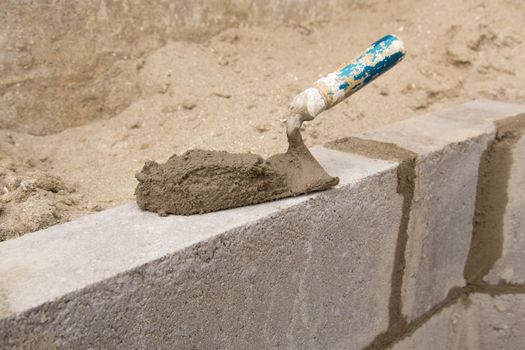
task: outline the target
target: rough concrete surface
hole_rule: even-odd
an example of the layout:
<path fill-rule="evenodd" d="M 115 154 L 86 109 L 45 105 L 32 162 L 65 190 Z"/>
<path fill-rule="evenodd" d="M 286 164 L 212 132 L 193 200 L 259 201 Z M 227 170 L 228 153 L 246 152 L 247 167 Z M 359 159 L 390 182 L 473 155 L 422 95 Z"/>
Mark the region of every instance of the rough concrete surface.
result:
<path fill-rule="evenodd" d="M 408 238 L 407 230 L 409 222 L 412 203 L 414 195 L 415 179 L 416 179 L 415 164 L 417 154 L 402 148 L 397 145 L 390 143 L 381 142 L 353 137 L 348 137 L 331 142 L 326 145 L 335 149 L 365 156 L 376 159 L 390 160 L 399 162 L 397 169 L 397 191 L 403 198 L 401 219 L 399 224 L 391 283 L 391 289 L 389 305 L 389 330 L 375 338 L 374 340 L 366 349 L 373 349 L 380 348 L 390 341 L 390 333 L 398 331 L 407 324 L 402 314 L 402 296 L 403 276 L 406 266 L 405 254 Z"/>
<path fill-rule="evenodd" d="M 471 296 L 472 304 L 467 310 L 468 318 L 468 324 L 467 329 L 475 334 L 470 338 L 478 340 L 468 349 L 490 350 L 494 349 L 507 350 L 511 350 L 522 349 L 525 343 L 525 295 L 521 294 L 513 294 L 492 296 L 485 294 L 475 294 Z"/>
<path fill-rule="evenodd" d="M 513 191 L 508 189 L 508 184 L 513 160 L 512 152 L 516 137 L 513 133 L 504 132 L 498 128 L 494 138 L 490 140 L 480 159 L 473 221 L 472 238 L 467 261 L 464 270 L 465 280 L 472 285 L 480 285 L 484 276 L 491 270 L 495 263 L 502 255 L 504 236 L 503 230 L 505 213 L 508 200 L 508 192 Z"/>
<path fill-rule="evenodd" d="M 508 184 L 506 209 L 503 221 L 503 249 L 501 258 L 495 264 L 484 280 L 492 284 L 496 284 L 502 281 L 515 284 L 525 284 L 525 199 L 524 195 L 525 191 L 525 137 L 522 136 L 514 145 L 512 152 L 512 162 Z M 525 123 L 525 114 L 523 118 Z"/>
<path fill-rule="evenodd" d="M 444 299 L 451 288 L 464 285 L 463 272 L 470 245 L 479 160 L 482 152 L 486 147 L 489 137 L 486 135 L 463 143 L 452 145 L 439 152 L 429 154 L 416 162 L 416 183 L 408 228 L 408 240 L 405 255 L 407 264 L 404 276 L 402 295 L 403 311 L 409 320 L 413 320 Z"/>
<path fill-rule="evenodd" d="M 442 310 L 432 317 L 411 335 L 394 344 L 391 349 L 394 350 L 415 350 L 419 349 L 423 350 L 474 350 L 478 348 L 471 346 L 477 343 L 474 332 L 468 332 L 465 320 L 468 317 L 465 313 L 465 305 L 460 301 Z"/>
<path fill-rule="evenodd" d="M 525 113 L 525 104 L 506 103 L 482 99 L 469 102 L 436 112 L 430 113 L 387 125 L 383 127 L 364 132 L 356 136 L 369 139 L 396 144 L 403 148 L 414 151 L 419 154 L 425 154 L 442 149 L 450 144 L 461 142 L 483 134 L 492 134 L 495 130 L 494 122 Z"/>
<path fill-rule="evenodd" d="M 0 244 L 0 288 L 6 299 L 0 324 L 0 338 L 7 347 L 45 344 L 68 348 L 105 347 L 110 348 L 151 347 L 206 348 L 362 348 L 388 326 L 389 288 L 402 199 L 396 192 L 396 164 L 319 148 L 312 151 L 327 171 L 337 173 L 342 181 L 336 188 L 319 194 L 197 216 L 170 216 L 166 218 L 140 211 L 133 205 L 123 206 Z"/>
<path fill-rule="evenodd" d="M 415 189 L 407 232 L 409 236 L 405 253 L 406 267 L 403 279 L 402 297 L 403 311 L 408 321 L 414 320 L 444 299 L 451 288 L 464 285 L 463 270 L 470 247 L 478 171 L 480 158 L 489 141 L 495 134 L 495 121 L 513 116 L 524 112 L 525 106 L 486 101 L 476 101 L 449 110 L 399 122 L 382 128 L 363 133 L 360 137 L 377 141 L 393 143 L 417 153 Z"/>
<path fill-rule="evenodd" d="M 494 349 L 509 350 L 521 349 L 525 343 L 525 295 L 517 295 L 513 294 L 492 296 L 485 294 L 477 293 L 469 296 L 468 300 L 460 301 L 440 311 L 408 337 L 395 344 L 391 349 L 396 350 L 429 349 L 427 350 L 490 350 Z"/>

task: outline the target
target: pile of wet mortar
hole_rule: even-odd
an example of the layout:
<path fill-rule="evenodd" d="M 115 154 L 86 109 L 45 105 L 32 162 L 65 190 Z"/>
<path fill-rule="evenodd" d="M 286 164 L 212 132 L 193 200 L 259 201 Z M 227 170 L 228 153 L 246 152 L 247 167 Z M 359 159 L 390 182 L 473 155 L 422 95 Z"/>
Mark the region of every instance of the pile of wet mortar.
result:
<path fill-rule="evenodd" d="M 173 214 L 184 215 L 199 214 L 275 200 L 330 188 L 339 182 L 338 178 L 329 176 L 313 157 L 301 140 L 296 144 L 292 144 L 286 153 L 275 155 L 265 160 L 260 156 L 249 153 L 238 154 L 221 151 L 191 150 L 179 156 L 173 154 L 164 165 L 153 161 L 146 163 L 141 171 L 135 175 L 139 183 L 135 191 L 137 203 L 141 209 L 157 212 L 161 215 Z"/>

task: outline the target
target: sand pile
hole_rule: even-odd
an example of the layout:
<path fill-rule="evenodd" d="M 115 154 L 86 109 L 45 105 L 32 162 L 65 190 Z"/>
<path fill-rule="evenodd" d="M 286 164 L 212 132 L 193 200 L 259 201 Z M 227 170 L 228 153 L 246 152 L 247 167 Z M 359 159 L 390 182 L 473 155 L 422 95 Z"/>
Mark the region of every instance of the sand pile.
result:
<path fill-rule="evenodd" d="M 62 179 L 40 170 L 32 163 L 24 165 L 18 164 L 9 158 L 0 159 L 0 218 L 0 241 L 18 236 L 26 232 L 30 232 L 56 224 L 68 221 L 91 208 L 83 207 L 83 196 L 73 188 L 65 185 Z"/>

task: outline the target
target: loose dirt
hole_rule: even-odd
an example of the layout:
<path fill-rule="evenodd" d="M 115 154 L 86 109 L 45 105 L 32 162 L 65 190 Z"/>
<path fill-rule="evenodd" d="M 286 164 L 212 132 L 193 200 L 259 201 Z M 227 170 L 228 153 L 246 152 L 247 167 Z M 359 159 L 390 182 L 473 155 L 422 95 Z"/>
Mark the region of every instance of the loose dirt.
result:
<path fill-rule="evenodd" d="M 387 74 L 339 105 L 310 122 L 303 133 L 306 145 L 320 144 L 358 132 L 476 98 L 489 98 L 507 101 L 525 102 L 525 32 L 525 2 L 518 0 L 505 0 L 496 2 L 439 0 L 431 3 L 412 0 L 391 2 L 369 2 L 351 11 L 342 11 L 329 21 L 321 19 L 297 24 L 273 24 L 232 28 L 199 43 L 182 41 L 169 43 L 139 58 L 123 57 L 118 67 L 126 67 L 125 74 L 115 81 L 119 84 L 131 84 L 135 102 L 110 118 L 95 121 L 54 134 L 35 136 L 6 129 L 0 130 L 0 226 L 3 239 L 72 219 L 84 214 L 134 200 L 134 192 L 137 182 L 134 176 L 147 161 L 165 162 L 173 153 L 180 154 L 192 149 L 222 150 L 235 153 L 252 152 L 266 156 L 286 150 L 285 126 L 282 121 L 289 103 L 296 94 L 358 53 L 376 39 L 388 33 L 396 34 L 404 40 L 408 54 L 404 61 Z M 49 186 L 40 180 L 45 177 L 60 186 Z"/>

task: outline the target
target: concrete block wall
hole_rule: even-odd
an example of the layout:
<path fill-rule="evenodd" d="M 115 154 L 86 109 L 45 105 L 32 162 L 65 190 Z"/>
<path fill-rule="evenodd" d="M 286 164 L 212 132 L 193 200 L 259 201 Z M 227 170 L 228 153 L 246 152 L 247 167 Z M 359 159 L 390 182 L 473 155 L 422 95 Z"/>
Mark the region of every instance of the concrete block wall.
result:
<path fill-rule="evenodd" d="M 359 136 L 368 140 L 393 143 L 416 154 L 414 187 L 409 220 L 406 233 L 408 237 L 405 254 L 406 267 L 403 275 L 402 296 L 403 313 L 408 321 L 413 321 L 444 299 L 451 287 L 464 285 L 463 268 L 469 251 L 476 192 L 477 177 L 480 158 L 490 139 L 494 137 L 494 129 L 492 125 L 477 122 L 473 125 L 460 123 L 466 113 L 480 114 L 476 110 L 466 107 L 447 112 L 449 119 L 445 120 L 438 115 L 432 115 L 414 120 L 409 120 L 365 133 Z"/>
<path fill-rule="evenodd" d="M 501 214 L 503 222 L 498 233 L 500 237 L 500 250 L 493 266 L 482 281 L 494 285 L 502 282 L 508 284 L 525 284 L 525 264 L 523 264 L 525 257 L 525 198 L 523 194 L 525 190 L 525 136 L 525 122 L 519 118 L 512 123 L 502 126 L 500 135 L 504 143 L 503 152 L 507 158 L 507 163 L 501 170 L 506 172 L 507 191 L 505 212 Z"/>
<path fill-rule="evenodd" d="M 452 109 L 408 120 L 312 149 L 329 173 L 340 177 L 341 183 L 330 191 L 253 206 L 190 217 L 170 216 L 165 218 L 139 210 L 134 204 L 114 208 L 71 222 L 0 243 L 0 343 L 2 348 L 298 348 L 369 349 L 381 348 L 474 349 L 508 348 L 525 342 L 524 308 L 525 286 L 520 279 L 524 222 L 522 128 L 525 118 L 525 106 L 491 101 L 474 101 Z"/>

